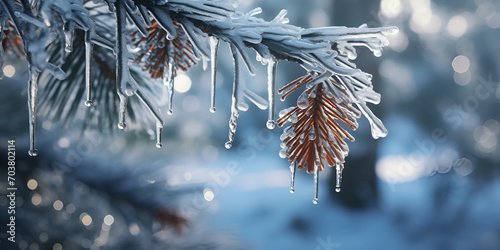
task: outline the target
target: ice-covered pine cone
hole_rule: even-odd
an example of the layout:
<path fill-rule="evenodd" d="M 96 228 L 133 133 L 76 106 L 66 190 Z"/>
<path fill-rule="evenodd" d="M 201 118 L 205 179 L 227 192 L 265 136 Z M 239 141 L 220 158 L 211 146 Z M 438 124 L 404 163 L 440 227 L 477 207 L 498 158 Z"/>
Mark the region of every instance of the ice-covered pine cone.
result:
<path fill-rule="evenodd" d="M 135 60 L 137 64 L 143 65 L 143 70 L 149 72 L 152 78 L 169 78 L 169 68 L 172 61 L 173 63 L 173 76 L 175 76 L 178 69 L 185 71 L 197 64 L 197 59 L 193 51 L 193 46 L 179 24 L 174 22 L 178 36 L 172 40 L 167 40 L 167 34 L 154 19 L 150 28 L 146 28 L 149 33 L 148 37 L 144 37 L 136 30 L 132 35 L 132 41 L 136 47 L 140 49 Z"/>

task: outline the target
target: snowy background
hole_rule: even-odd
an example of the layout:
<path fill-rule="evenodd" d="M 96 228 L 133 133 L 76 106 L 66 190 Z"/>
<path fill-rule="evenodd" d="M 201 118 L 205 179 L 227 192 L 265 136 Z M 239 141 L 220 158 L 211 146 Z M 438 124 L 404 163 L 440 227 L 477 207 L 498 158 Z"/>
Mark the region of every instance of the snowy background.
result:
<path fill-rule="evenodd" d="M 91 129 L 82 133 L 78 123 L 61 128 L 60 122 L 38 116 L 38 148 L 41 154 L 35 159 L 27 156 L 28 134 L 24 63 L 13 61 L 3 69 L 6 76 L 1 80 L 0 137 L 4 143 L 9 138 L 16 139 L 18 163 L 18 242 L 14 245 L 7 245 L 5 230 L 0 231 L 1 249 L 306 249 L 320 250 L 341 249 L 500 249 L 500 116 L 498 112 L 500 105 L 500 2 L 484 0 L 412 0 L 290 1 L 241 0 L 239 10 L 246 11 L 262 6 L 264 19 L 270 20 L 286 7 L 291 24 L 303 27 L 340 26 L 358 26 L 366 22 L 369 27 L 398 26 L 399 34 L 390 38 L 391 44 L 378 59 L 368 49 L 360 49 L 356 62 L 361 69 L 374 75 L 375 89 L 383 95 L 381 105 L 371 107 L 389 129 L 388 137 L 376 140 L 371 137 L 368 123 L 363 117 L 346 161 L 341 193 L 335 193 L 334 171 L 328 169 L 320 174 L 319 204 L 313 205 L 313 176 L 302 171 L 297 173 L 294 195 L 289 193 L 290 175 L 287 161 L 278 157 L 281 129 L 266 129 L 267 112 L 252 106 L 240 115 L 236 138 L 232 150 L 225 149 L 231 100 L 232 66 L 227 46 L 221 45 L 217 92 L 217 114 L 210 113 L 210 75 L 199 65 L 176 79 L 175 113 L 165 120 L 164 147 L 156 150 L 153 131 L 127 131 L 101 132 Z M 282 86 L 305 72 L 295 63 L 279 62 L 276 84 Z M 266 95 L 266 68 L 255 62 L 258 74 L 247 79 L 249 87 L 262 96 Z M 1 172 L 0 186 L 1 224 L 7 224 L 6 171 Z M 293 105 L 295 96 L 277 104 L 277 110 Z"/>

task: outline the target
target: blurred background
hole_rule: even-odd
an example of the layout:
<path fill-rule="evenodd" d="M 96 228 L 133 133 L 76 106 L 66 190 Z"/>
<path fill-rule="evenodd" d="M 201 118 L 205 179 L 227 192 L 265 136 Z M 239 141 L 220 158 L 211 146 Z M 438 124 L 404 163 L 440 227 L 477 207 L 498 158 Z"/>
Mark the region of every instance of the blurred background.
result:
<path fill-rule="evenodd" d="M 26 104 L 26 68 L 23 61 L 8 57 L 3 69 L 5 76 L 0 82 L 0 147 L 5 153 L 8 139 L 16 139 L 17 177 L 16 244 L 8 244 L 6 230 L 0 232 L 1 249 L 308 249 L 320 250 L 341 249 L 500 249 L 500 116 L 498 112 L 500 96 L 500 2 L 491 0 L 386 0 L 286 1 L 241 0 L 238 9 L 245 12 L 262 6 L 261 17 L 270 21 L 282 9 L 287 9 L 290 23 L 301 27 L 356 26 L 367 23 L 369 27 L 397 26 L 399 31 L 381 57 L 376 57 L 367 49 L 359 47 L 356 65 L 372 75 L 375 88 L 383 96 L 380 105 L 370 107 L 389 129 L 388 137 L 375 140 L 371 137 L 368 122 L 362 117 L 346 162 L 341 193 L 335 193 L 335 173 L 330 168 L 320 173 L 319 204 L 313 205 L 313 176 L 302 171 L 297 172 L 295 194 L 289 194 L 290 175 L 288 162 L 278 157 L 281 129 L 266 129 L 267 112 L 254 107 L 240 114 L 235 143 L 230 151 L 225 149 L 230 111 L 233 69 L 227 46 L 220 44 L 216 113 L 210 113 L 210 75 L 199 65 L 176 78 L 173 115 L 166 118 L 163 149 L 156 149 L 152 122 L 144 122 L 142 128 L 136 130 L 100 129 L 90 125 L 82 130 L 86 110 L 82 101 L 70 123 L 65 118 L 49 116 L 42 99 L 37 124 L 39 157 L 28 157 L 28 112 Z M 277 85 L 282 86 L 305 73 L 297 64 L 280 61 L 277 74 Z M 266 69 L 256 63 L 258 74 L 247 79 L 249 87 L 262 96 L 267 96 Z M 0 183 L 1 225 L 8 224 L 7 171 L 2 169 Z M 295 105 L 295 96 L 276 104 L 279 110 Z M 114 116 L 118 113 L 106 113 L 101 116 Z M 39 88 L 40 96 L 47 89 Z"/>

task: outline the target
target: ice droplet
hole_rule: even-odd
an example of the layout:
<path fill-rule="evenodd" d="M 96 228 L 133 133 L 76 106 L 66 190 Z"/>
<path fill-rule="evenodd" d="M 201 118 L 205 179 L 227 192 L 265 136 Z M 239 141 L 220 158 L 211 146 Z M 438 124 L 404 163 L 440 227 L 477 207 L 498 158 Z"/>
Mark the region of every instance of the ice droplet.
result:
<path fill-rule="evenodd" d="M 28 152 L 29 156 L 30 156 L 34 157 L 38 155 L 38 151 L 36 149 L 30 150 L 32 149 L 28 150 Z"/>
<path fill-rule="evenodd" d="M 376 139 L 378 138 L 385 137 L 387 134 L 388 133 L 385 127 L 381 126 L 380 125 L 376 123 L 372 123 L 371 134 L 372 132 L 372 137 Z"/>
<path fill-rule="evenodd" d="M 311 141 L 316 139 L 316 135 L 314 127 L 313 126 L 309 132 L 308 137 L 310 141 L 311 139 Z"/>
<path fill-rule="evenodd" d="M 171 109 L 170 108 L 167 112 L 168 115 L 172 115 L 173 114 L 173 110 Z"/>
<path fill-rule="evenodd" d="M 210 37 L 211 60 L 211 105 L 210 112 L 215 113 L 215 103 L 216 87 L 216 83 L 217 63 L 218 53 L 219 43 L 220 43 L 218 38 L 214 37 Z"/>
<path fill-rule="evenodd" d="M 276 121 L 272 120 L 268 120 L 266 124 L 266 127 L 271 130 L 275 128 L 276 125 Z"/>
<path fill-rule="evenodd" d="M 85 106 L 90 107 L 92 106 L 93 102 L 90 100 L 86 100 L 85 102 Z"/>
<path fill-rule="evenodd" d="M 316 98 L 316 90 L 312 90 L 310 96 L 312 98 Z"/>
<path fill-rule="evenodd" d="M 294 187 L 295 179 L 296 166 L 296 162 L 294 160 L 290 166 L 291 176 L 291 182 L 290 193 L 294 193 L 295 191 Z"/>
<path fill-rule="evenodd" d="M 232 142 L 228 141 L 225 143 L 225 148 L 228 149 L 230 149 L 232 146 Z"/>
<path fill-rule="evenodd" d="M 286 158 L 287 154 L 287 147 L 283 148 L 283 149 L 279 151 L 279 154 L 280 158 Z"/>
<path fill-rule="evenodd" d="M 123 129 L 122 130 L 126 128 L 126 123 L 122 122 L 123 123 L 118 123 L 118 125 L 117 125 L 119 129 Z"/>
<path fill-rule="evenodd" d="M 309 103 L 306 91 L 304 91 L 299 97 L 297 103 L 297 104 L 300 109 L 306 109 L 308 107 Z"/>
<path fill-rule="evenodd" d="M 308 137 L 310 138 L 308 139 L 312 141 L 316 139 L 316 134 L 314 133 L 309 133 Z"/>

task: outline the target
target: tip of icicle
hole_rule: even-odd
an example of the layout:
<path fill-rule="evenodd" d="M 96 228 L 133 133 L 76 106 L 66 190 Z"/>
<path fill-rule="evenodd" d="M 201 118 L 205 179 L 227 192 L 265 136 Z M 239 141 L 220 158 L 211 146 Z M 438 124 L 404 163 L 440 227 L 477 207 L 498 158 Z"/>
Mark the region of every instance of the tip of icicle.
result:
<path fill-rule="evenodd" d="M 276 122 L 273 120 L 268 120 L 266 124 L 266 127 L 271 130 L 275 128 L 276 126 Z"/>
<path fill-rule="evenodd" d="M 216 112 L 216 108 L 215 107 L 211 107 L 210 110 L 211 113 L 215 113 Z"/>
<path fill-rule="evenodd" d="M 338 186 L 335 190 L 337 193 L 341 191 L 341 188 L 339 187 Z"/>
<path fill-rule="evenodd" d="M 313 200 L 313 204 L 318 204 L 319 200 L 318 198 L 314 198 Z"/>
<path fill-rule="evenodd" d="M 29 156 L 30 156 L 34 157 L 38 155 L 38 151 L 35 149 L 31 150 L 28 151 Z"/>
<path fill-rule="evenodd" d="M 225 147 L 226 149 L 230 149 L 232 147 L 232 143 L 229 141 L 225 143 Z"/>
<path fill-rule="evenodd" d="M 122 130 L 126 128 L 126 123 L 120 123 L 117 125 L 119 129 L 123 129 Z"/>
<path fill-rule="evenodd" d="M 294 193 L 295 192 L 294 188 L 291 188 L 290 191 L 290 193 Z"/>
<path fill-rule="evenodd" d="M 167 112 L 168 115 L 172 115 L 173 113 L 173 109 L 169 109 Z"/>
<path fill-rule="evenodd" d="M 162 146 L 162 144 L 160 143 L 156 143 L 156 147 L 159 148 L 163 147 Z"/>
<path fill-rule="evenodd" d="M 86 102 L 85 100 L 85 106 L 90 107 L 94 104 L 93 103 L 91 100 L 87 100 Z"/>

